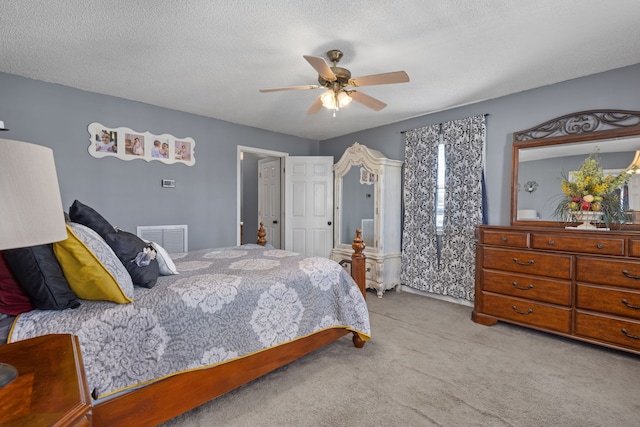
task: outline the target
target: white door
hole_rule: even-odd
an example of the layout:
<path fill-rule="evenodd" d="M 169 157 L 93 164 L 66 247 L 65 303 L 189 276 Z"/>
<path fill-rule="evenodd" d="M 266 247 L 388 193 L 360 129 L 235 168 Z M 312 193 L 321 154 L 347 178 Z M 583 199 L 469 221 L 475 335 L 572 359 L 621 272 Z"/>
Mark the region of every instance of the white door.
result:
<path fill-rule="evenodd" d="M 266 239 L 268 243 L 279 249 L 281 248 L 281 183 L 280 158 L 270 158 L 266 159 L 260 159 L 258 162 L 259 171 L 258 176 L 259 189 L 258 194 L 258 221 L 263 223 L 266 234 Z"/>
<path fill-rule="evenodd" d="M 333 158 L 328 156 L 311 156 L 307 157 L 291 156 L 285 158 L 285 249 L 309 256 L 329 257 L 333 244 L 333 175 L 332 170 Z"/>

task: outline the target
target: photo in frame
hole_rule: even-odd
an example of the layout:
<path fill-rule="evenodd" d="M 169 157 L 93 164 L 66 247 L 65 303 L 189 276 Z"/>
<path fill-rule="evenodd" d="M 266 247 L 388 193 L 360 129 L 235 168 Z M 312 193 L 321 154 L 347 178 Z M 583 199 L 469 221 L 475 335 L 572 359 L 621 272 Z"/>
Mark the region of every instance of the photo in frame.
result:
<path fill-rule="evenodd" d="M 157 135 L 150 132 L 139 132 L 126 127 L 111 128 L 95 121 L 88 126 L 89 138 L 90 143 L 88 149 L 90 155 L 97 158 L 108 157 L 115 157 L 124 160 L 142 159 L 148 161 L 160 161 L 167 164 L 180 163 L 190 166 L 195 165 L 195 141 L 189 137 L 178 138 L 169 134 L 163 134 Z"/>
<path fill-rule="evenodd" d="M 375 181 L 375 174 L 369 171 L 366 168 L 362 167 L 360 169 L 360 184 L 372 185 Z"/>

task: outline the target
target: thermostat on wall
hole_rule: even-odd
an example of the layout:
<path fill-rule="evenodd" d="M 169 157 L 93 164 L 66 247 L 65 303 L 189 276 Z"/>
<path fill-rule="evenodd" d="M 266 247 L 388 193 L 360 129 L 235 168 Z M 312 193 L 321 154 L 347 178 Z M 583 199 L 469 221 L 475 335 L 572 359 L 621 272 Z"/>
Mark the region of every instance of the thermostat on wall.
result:
<path fill-rule="evenodd" d="M 175 180 L 171 179 L 163 179 L 162 182 L 162 187 L 169 188 L 175 188 Z"/>

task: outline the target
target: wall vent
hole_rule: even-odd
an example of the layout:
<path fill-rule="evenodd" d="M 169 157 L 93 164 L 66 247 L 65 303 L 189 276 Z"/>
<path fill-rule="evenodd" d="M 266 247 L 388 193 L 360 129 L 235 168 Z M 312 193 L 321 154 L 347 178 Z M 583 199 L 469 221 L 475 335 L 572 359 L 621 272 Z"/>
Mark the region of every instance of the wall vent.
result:
<path fill-rule="evenodd" d="M 144 240 L 155 242 L 159 244 L 169 253 L 179 253 L 188 251 L 188 225 L 165 225 L 161 226 L 137 226 L 137 235 Z"/>

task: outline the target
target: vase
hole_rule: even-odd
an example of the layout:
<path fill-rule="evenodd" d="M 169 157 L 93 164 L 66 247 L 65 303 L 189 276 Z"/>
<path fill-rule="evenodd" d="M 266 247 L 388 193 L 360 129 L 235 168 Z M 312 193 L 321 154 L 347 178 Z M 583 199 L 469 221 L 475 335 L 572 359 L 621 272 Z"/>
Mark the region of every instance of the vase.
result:
<path fill-rule="evenodd" d="M 589 230 L 598 229 L 598 227 L 591 222 L 598 222 L 602 219 L 603 213 L 600 211 L 579 211 L 573 211 L 571 212 L 576 221 L 582 222 L 583 223 L 574 228 L 581 229 L 585 229 Z"/>

